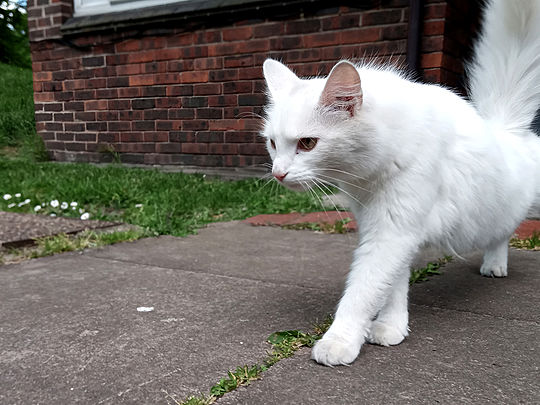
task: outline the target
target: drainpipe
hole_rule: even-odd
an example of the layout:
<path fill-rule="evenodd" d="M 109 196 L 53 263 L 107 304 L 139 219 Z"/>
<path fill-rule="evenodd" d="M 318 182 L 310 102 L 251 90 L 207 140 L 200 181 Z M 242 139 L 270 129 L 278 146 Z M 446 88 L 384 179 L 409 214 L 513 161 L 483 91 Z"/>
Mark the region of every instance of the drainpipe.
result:
<path fill-rule="evenodd" d="M 407 49 L 406 54 L 406 60 L 409 70 L 419 76 L 420 47 L 421 33 L 422 31 L 424 0 L 410 0 L 409 18 L 408 25 Z"/>

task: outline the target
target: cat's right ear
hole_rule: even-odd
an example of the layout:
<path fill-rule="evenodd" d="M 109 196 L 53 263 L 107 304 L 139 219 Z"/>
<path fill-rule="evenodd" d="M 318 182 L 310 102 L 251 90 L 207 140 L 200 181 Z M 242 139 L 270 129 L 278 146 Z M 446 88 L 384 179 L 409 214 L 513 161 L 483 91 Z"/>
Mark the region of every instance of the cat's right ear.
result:
<path fill-rule="evenodd" d="M 272 96 L 289 91 L 300 79 L 288 68 L 284 64 L 272 59 L 267 59 L 263 65 L 263 73 L 269 90 Z"/>

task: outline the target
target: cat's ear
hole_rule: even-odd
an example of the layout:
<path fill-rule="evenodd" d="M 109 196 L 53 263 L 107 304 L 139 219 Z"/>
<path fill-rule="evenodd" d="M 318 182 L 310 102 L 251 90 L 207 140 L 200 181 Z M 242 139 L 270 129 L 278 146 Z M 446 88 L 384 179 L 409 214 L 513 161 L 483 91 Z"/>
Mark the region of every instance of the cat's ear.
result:
<path fill-rule="evenodd" d="M 329 75 L 319 101 L 322 106 L 331 108 L 337 110 L 341 110 L 349 112 L 352 117 L 355 113 L 355 110 L 361 106 L 363 99 L 363 95 L 360 76 L 355 66 L 348 61 L 342 61 L 334 66 Z"/>
<path fill-rule="evenodd" d="M 300 80 L 291 70 L 281 63 L 272 59 L 267 59 L 263 65 L 263 72 L 270 92 L 272 96 L 289 90 Z"/>

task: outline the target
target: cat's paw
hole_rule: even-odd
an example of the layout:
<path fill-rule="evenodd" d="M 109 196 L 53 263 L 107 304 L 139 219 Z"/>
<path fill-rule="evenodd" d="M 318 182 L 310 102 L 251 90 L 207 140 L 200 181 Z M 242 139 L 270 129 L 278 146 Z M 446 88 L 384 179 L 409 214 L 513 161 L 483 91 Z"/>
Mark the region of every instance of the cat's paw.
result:
<path fill-rule="evenodd" d="M 480 273 L 485 276 L 492 277 L 506 277 L 507 275 L 507 267 L 506 263 L 504 264 L 488 264 L 484 263 L 481 267 L 480 269 Z"/>
<path fill-rule="evenodd" d="M 359 354 L 360 346 L 337 336 L 331 336 L 327 337 L 325 336 L 315 344 L 312 350 L 311 357 L 312 359 L 321 364 L 328 366 L 347 365 L 353 362 Z"/>
<path fill-rule="evenodd" d="M 368 335 L 367 339 L 370 343 L 379 345 L 386 346 L 396 345 L 402 342 L 408 334 L 405 328 L 404 332 L 393 326 L 386 323 L 380 322 L 375 320 L 372 324 L 371 329 Z"/>

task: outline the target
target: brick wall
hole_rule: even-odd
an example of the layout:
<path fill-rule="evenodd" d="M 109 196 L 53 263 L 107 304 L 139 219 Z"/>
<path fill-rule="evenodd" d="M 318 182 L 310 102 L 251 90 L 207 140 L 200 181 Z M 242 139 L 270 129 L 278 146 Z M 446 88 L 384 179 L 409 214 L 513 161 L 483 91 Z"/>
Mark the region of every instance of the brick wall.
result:
<path fill-rule="evenodd" d="M 421 59 L 420 64 L 424 80 L 435 83 L 442 83 L 464 93 L 465 79 L 464 63 L 470 58 L 474 38 L 479 27 L 480 13 L 480 1 L 474 0 L 450 0 L 446 1 L 436 0 L 425 0 L 421 46 Z"/>
<path fill-rule="evenodd" d="M 100 162 L 113 160 L 113 154 L 126 163 L 243 167 L 258 165 L 268 160 L 265 148 L 258 136 L 261 121 L 258 117 L 265 102 L 261 65 L 267 57 L 280 59 L 304 76 L 327 74 L 335 62 L 344 58 L 356 60 L 365 55 L 376 55 L 378 60 L 403 64 L 405 59 L 408 12 L 408 0 L 365 1 L 360 9 L 343 6 L 322 7 L 319 3 L 306 6 L 268 9 L 261 13 L 230 15 L 226 18 L 191 21 L 187 28 L 178 28 L 180 24 L 144 25 L 109 31 L 62 36 L 59 28 L 73 12 L 69 0 L 28 0 L 35 92 L 36 126 L 53 158 L 62 161 Z M 443 70 L 453 71 L 453 66 L 444 66 L 444 45 L 446 2 L 426 2 L 421 64 L 429 80 L 444 81 Z"/>

